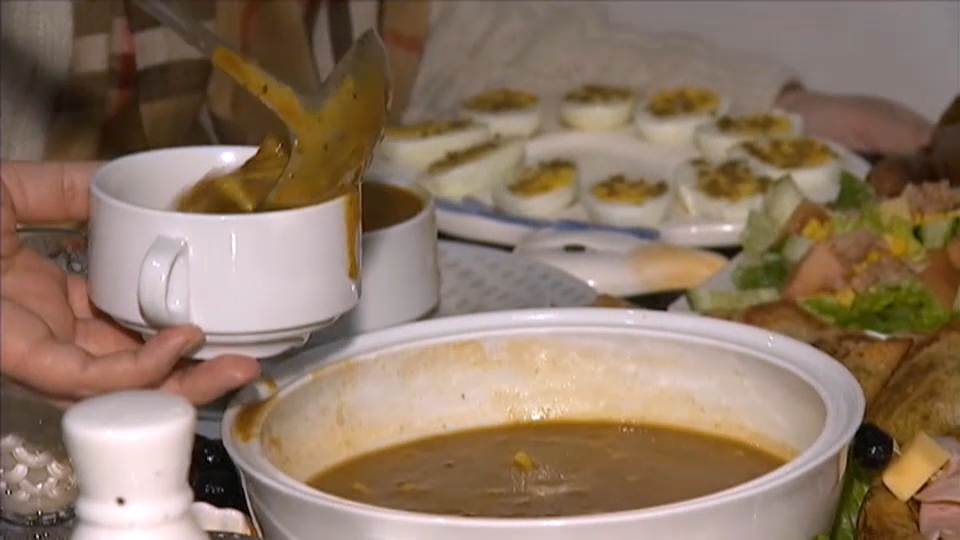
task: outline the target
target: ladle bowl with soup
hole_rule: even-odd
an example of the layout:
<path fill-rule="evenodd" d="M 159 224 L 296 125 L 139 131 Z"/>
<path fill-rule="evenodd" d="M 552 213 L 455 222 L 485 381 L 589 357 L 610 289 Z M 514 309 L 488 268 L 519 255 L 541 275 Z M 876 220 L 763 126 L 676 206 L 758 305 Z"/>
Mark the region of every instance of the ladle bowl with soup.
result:
<path fill-rule="evenodd" d="M 858 384 L 842 365 L 806 344 L 752 327 L 701 317 L 634 310 L 580 308 L 506 312 L 439 319 L 403 325 L 307 351 L 279 366 L 272 379 L 243 390 L 226 412 L 222 433 L 227 449 L 242 473 L 253 513 L 266 538 L 284 540 L 300 538 L 374 540 L 578 540 L 583 538 L 665 540 L 806 540 L 830 527 L 839 493 L 844 451 L 863 417 L 864 401 Z"/>

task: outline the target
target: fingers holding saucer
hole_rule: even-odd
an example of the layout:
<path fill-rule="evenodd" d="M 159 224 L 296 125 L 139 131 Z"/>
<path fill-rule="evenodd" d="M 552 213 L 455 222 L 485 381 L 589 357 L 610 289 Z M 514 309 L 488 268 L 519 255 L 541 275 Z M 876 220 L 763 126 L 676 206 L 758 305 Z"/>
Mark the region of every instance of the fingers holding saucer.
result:
<path fill-rule="evenodd" d="M 92 353 L 75 343 L 69 343 L 48 339 L 35 341 L 28 352 L 29 360 L 18 363 L 17 373 L 12 375 L 17 380 L 45 394 L 63 399 L 78 400 L 105 393 L 128 389 L 160 387 L 170 376 L 181 357 L 193 350 L 202 340 L 202 334 L 196 328 L 187 327 L 164 330 L 140 347 L 125 347 L 108 354 L 98 355 Z"/>
<path fill-rule="evenodd" d="M 165 390 L 183 396 L 195 405 L 202 405 L 211 402 L 236 389 L 256 380 L 260 374 L 260 367 L 257 361 L 248 357 L 237 355 L 224 355 L 203 361 L 182 361 L 181 366 L 161 387 Z"/>

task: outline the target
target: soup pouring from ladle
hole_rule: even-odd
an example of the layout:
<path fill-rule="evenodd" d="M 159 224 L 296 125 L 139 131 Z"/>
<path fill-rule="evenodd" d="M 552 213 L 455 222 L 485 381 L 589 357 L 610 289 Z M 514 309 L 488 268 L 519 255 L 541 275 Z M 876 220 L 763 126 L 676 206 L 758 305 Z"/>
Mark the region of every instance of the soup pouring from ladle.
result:
<path fill-rule="evenodd" d="M 278 210 L 317 204 L 343 194 L 356 192 L 385 126 L 391 93 L 388 62 L 382 41 L 374 30 L 367 31 L 357 40 L 313 95 L 301 95 L 226 45 L 212 32 L 169 2 L 161 0 L 135 0 L 137 5 L 210 58 L 214 64 L 273 111 L 288 129 L 288 139 L 269 136 L 262 143 L 256 155 L 236 171 L 220 176 L 205 178 L 179 196 L 175 204 L 177 210 L 202 213 L 236 213 Z"/>

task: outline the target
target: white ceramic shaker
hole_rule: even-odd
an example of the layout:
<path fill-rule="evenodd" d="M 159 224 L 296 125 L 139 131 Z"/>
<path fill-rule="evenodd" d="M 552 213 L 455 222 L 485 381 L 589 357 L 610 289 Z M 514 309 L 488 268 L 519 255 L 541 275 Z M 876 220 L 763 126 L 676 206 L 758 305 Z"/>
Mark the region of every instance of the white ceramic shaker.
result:
<path fill-rule="evenodd" d="M 74 467 L 80 493 L 75 506 L 77 522 L 71 540 L 210 540 L 190 513 L 193 494 L 188 482 L 188 476 L 196 419 L 195 409 L 183 398 L 157 391 L 126 391 L 93 398 L 71 408 L 63 417 L 64 441 Z"/>

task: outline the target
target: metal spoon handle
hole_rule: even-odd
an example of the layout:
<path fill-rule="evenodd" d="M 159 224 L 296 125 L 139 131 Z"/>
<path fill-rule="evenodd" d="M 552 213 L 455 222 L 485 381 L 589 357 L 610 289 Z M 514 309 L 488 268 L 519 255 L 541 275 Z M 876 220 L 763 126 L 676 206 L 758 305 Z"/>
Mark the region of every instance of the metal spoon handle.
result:
<path fill-rule="evenodd" d="M 299 100 L 293 90 L 281 83 L 251 60 L 246 58 L 224 43 L 217 35 L 184 11 L 172 0 L 133 0 L 135 4 L 212 60 L 219 69 L 256 97 L 275 113 L 286 124 L 292 129 L 296 128 L 296 117 L 290 116 L 290 107 L 284 107 L 285 103 Z M 266 84 L 279 90 L 269 95 L 257 90 Z"/>
<path fill-rule="evenodd" d="M 217 35 L 194 18 L 183 12 L 181 8 L 170 1 L 158 0 L 134 0 L 135 4 L 145 12 L 154 17 L 165 26 L 175 32 L 190 45 L 196 48 L 206 56 L 212 58 L 217 47 L 227 47 Z"/>

